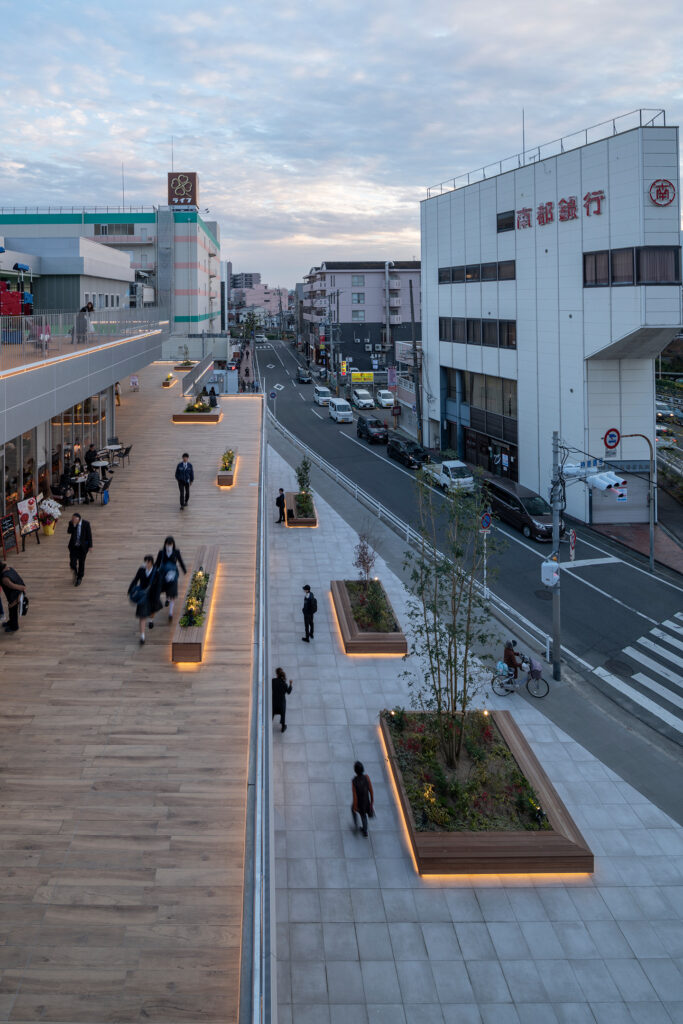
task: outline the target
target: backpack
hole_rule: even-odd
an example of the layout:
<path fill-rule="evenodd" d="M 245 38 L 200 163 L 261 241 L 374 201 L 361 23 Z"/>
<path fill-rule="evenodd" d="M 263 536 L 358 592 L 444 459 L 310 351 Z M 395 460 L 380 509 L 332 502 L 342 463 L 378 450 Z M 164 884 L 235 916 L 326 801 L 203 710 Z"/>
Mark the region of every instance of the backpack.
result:
<path fill-rule="evenodd" d="M 313 614 L 317 613 L 318 607 L 318 605 L 316 597 L 312 594 L 311 595 L 311 611 Z"/>

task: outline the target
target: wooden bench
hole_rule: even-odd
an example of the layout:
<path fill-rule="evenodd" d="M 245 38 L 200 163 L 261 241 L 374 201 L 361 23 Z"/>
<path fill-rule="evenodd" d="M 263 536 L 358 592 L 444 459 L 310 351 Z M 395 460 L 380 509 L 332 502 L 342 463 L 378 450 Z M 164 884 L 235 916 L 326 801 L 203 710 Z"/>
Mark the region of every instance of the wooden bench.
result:
<path fill-rule="evenodd" d="M 219 423 L 222 417 L 222 409 L 207 413 L 192 413 L 188 412 L 174 413 L 172 419 L 172 423 L 201 423 L 214 424 Z"/>
<path fill-rule="evenodd" d="M 203 546 L 198 549 L 194 564 L 188 576 L 188 580 L 180 611 L 180 618 L 184 615 L 186 598 L 195 572 L 201 568 L 210 574 L 208 586 L 203 606 L 204 621 L 198 626 L 181 626 L 179 621 L 175 628 L 172 643 L 172 662 L 202 662 L 204 649 L 207 638 L 216 584 L 218 569 L 219 547 L 213 544 L 212 546 Z"/>

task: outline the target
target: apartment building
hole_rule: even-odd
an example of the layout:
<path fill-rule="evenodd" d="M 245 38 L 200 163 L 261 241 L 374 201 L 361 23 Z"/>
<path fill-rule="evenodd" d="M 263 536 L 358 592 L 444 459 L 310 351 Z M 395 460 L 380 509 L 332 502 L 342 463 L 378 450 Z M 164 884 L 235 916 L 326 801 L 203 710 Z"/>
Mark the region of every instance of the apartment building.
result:
<path fill-rule="evenodd" d="M 431 445 L 456 448 L 470 462 L 515 480 L 547 496 L 551 478 L 551 434 L 556 428 L 575 461 L 607 457 L 614 468 L 630 477 L 626 501 L 617 502 L 613 492 L 592 491 L 582 483 L 567 487 L 567 511 L 585 522 L 646 521 L 647 515 L 648 440 L 655 443 L 654 359 L 681 328 L 681 271 L 678 128 L 665 125 L 664 112 L 639 112 L 431 189 L 421 205 L 423 292 L 423 356 L 424 432 Z M 606 452 L 604 437 L 614 427 L 622 438 L 614 452 Z"/>
<path fill-rule="evenodd" d="M 281 309 L 286 314 L 288 307 L 288 292 L 287 288 L 270 287 L 266 284 L 258 283 L 250 287 L 233 288 L 231 292 L 231 300 L 235 307 L 248 309 L 257 308 L 264 310 L 267 315 L 278 315 Z"/>
<path fill-rule="evenodd" d="M 252 272 L 233 274 L 231 271 L 230 283 L 230 287 L 236 289 L 251 289 L 261 284 L 261 273 Z"/>

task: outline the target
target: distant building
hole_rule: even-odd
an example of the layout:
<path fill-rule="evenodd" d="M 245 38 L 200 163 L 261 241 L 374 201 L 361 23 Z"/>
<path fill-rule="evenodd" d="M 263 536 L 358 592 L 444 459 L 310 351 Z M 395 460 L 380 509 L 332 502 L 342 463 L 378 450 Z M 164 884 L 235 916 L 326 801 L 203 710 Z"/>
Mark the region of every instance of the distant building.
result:
<path fill-rule="evenodd" d="M 286 315 L 288 307 L 288 290 L 284 288 L 271 288 L 266 284 L 258 284 L 249 288 L 233 288 L 231 294 L 231 300 L 237 308 L 256 306 L 261 307 L 269 314 L 279 314 L 281 308 Z"/>
<path fill-rule="evenodd" d="M 261 274 L 254 272 L 247 273 L 231 274 L 230 283 L 230 287 L 236 289 L 249 289 L 253 288 L 261 283 Z"/>

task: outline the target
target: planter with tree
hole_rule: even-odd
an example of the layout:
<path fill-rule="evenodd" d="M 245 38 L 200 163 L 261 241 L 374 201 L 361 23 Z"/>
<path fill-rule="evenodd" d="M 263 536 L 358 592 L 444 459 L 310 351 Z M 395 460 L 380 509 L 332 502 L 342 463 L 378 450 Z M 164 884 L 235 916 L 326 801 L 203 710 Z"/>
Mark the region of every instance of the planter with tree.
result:
<path fill-rule="evenodd" d="M 408 652 L 407 640 L 401 629 L 389 599 L 379 579 L 373 576 L 376 555 L 366 535 L 360 535 L 355 551 L 354 567 L 359 570 L 359 578 L 355 580 L 333 580 L 330 585 L 332 597 L 345 653 L 350 654 L 377 654 L 405 656 Z"/>
<path fill-rule="evenodd" d="M 222 411 L 212 407 L 200 397 L 190 401 L 183 412 L 179 413 L 174 413 L 172 417 L 172 422 L 177 423 L 210 423 L 214 424 L 219 423 L 222 418 Z"/>
<path fill-rule="evenodd" d="M 298 492 L 285 492 L 286 516 L 286 526 L 291 527 L 317 527 L 317 516 L 313 500 L 310 482 L 311 463 L 306 456 L 295 470 L 297 476 Z"/>

